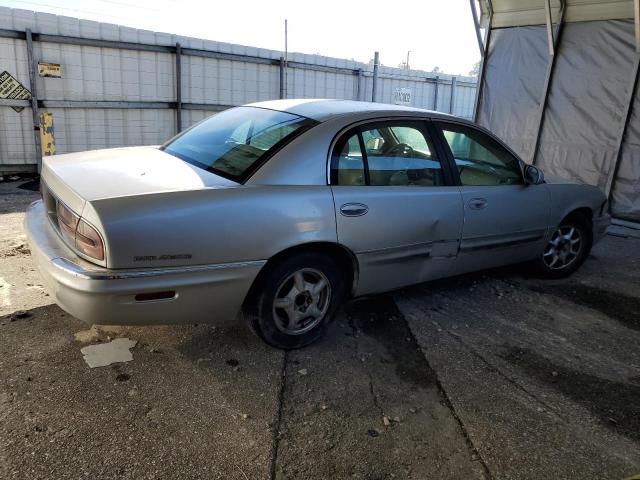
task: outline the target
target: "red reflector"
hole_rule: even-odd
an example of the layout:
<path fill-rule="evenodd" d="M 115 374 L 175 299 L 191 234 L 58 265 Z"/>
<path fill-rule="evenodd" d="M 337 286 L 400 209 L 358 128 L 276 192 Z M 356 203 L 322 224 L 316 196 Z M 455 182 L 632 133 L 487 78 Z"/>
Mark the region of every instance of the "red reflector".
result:
<path fill-rule="evenodd" d="M 135 295 L 135 300 L 140 302 L 147 301 L 157 300 L 170 299 L 175 297 L 175 291 L 164 291 L 162 292 L 158 292 L 144 293 Z"/>

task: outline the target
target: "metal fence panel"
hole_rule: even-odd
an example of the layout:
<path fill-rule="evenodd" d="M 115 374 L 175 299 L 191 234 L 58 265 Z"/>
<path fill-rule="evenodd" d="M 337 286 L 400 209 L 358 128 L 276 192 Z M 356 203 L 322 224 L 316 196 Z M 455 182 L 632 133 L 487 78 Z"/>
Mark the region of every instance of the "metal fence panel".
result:
<path fill-rule="evenodd" d="M 32 29 L 34 37 L 34 56 L 37 61 L 61 64 L 62 78 L 36 77 L 40 111 L 52 112 L 57 153 L 62 153 L 109 147 L 161 143 L 176 133 L 176 42 L 181 46 L 181 118 L 183 129 L 228 106 L 280 98 L 280 58 L 283 52 L 141 30 L 115 25 L 23 10 L 0 7 L 0 71 L 6 69 L 25 86 L 29 85 L 28 67 L 24 30 Z M 286 73 L 285 93 L 288 98 L 329 98 L 371 100 L 373 66 L 351 60 L 296 53 L 290 53 Z M 397 89 L 410 89 L 410 106 L 450 112 L 468 118 L 472 116 L 475 86 L 475 78 L 456 77 L 453 110 L 450 105 L 452 76 L 448 75 L 380 66 L 377 102 L 394 103 Z M 0 105 L 0 170 L 11 164 L 36 165 L 29 107 L 19 114 L 7 106 Z"/>

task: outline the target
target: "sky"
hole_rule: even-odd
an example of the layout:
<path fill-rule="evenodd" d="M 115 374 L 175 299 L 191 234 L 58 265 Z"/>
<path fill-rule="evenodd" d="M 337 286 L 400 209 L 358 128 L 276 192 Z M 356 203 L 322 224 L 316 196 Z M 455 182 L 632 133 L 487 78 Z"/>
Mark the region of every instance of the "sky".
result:
<path fill-rule="evenodd" d="M 284 51 L 284 20 L 288 20 L 288 51 L 352 59 L 368 63 L 379 50 L 381 64 L 396 67 L 405 61 L 410 50 L 409 64 L 411 68 L 430 71 L 436 67 L 448 74 L 467 75 L 480 56 L 468 0 L 404 0 L 397 4 L 391 1 L 306 0 L 235 0 L 0 0 L 0 6 L 33 10 L 124 25 L 137 28 Z"/>

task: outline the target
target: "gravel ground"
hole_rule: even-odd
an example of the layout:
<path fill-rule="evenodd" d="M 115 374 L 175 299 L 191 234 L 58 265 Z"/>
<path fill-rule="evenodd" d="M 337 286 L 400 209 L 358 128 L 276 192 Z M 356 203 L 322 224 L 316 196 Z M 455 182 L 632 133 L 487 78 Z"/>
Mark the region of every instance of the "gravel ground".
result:
<path fill-rule="evenodd" d="M 528 278 L 516 267 L 444 280 L 351 302 L 340 312 L 329 336 L 318 345 L 285 354 L 264 345 L 242 325 L 224 328 L 205 325 L 93 329 L 53 305 L 32 265 L 21 226 L 25 208 L 38 195 L 16 188 L 21 182 L 0 183 L 0 475 L 1 479 L 128 478 L 322 479 L 333 478 L 622 479 L 640 471 L 640 239 L 608 237 L 596 247 L 584 267 L 570 279 L 548 282 Z M 89 370 L 79 349 L 119 337 L 137 340 L 132 361 Z"/>

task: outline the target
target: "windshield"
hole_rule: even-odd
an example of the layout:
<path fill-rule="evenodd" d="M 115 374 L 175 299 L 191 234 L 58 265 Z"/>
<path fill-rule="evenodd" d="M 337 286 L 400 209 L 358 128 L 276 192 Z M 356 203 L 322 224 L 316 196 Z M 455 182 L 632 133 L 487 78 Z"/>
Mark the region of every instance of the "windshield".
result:
<path fill-rule="evenodd" d="M 242 182 L 247 178 L 273 153 L 298 134 L 316 123 L 309 119 L 284 112 L 252 107 L 238 107 L 221 112 L 205 120 L 171 140 L 161 148 L 166 152 L 175 156 L 190 164 L 235 181 Z"/>

